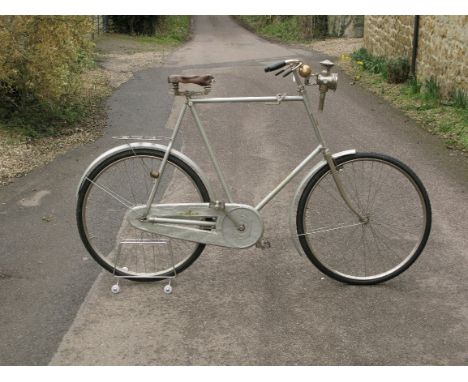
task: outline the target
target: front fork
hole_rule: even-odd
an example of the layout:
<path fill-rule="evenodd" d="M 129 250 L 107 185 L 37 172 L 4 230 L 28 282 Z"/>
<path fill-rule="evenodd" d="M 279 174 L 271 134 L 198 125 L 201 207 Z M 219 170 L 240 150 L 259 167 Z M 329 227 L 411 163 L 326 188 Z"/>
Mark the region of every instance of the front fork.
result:
<path fill-rule="evenodd" d="M 353 205 L 351 201 L 348 196 L 348 194 L 342 181 L 340 171 L 336 167 L 334 160 L 328 149 L 326 149 L 323 154 L 327 163 L 328 163 L 331 173 L 340 195 L 348 207 L 359 219 L 360 223 L 368 223 L 369 218 L 361 214 Z"/>
<path fill-rule="evenodd" d="M 331 173 L 340 195 L 350 210 L 358 217 L 360 222 L 364 223 L 368 223 L 368 217 L 362 215 L 352 204 L 341 178 L 340 173 L 337 169 L 333 158 L 328 148 L 327 147 L 319 129 L 318 122 L 314 116 L 309 105 L 311 104 L 304 86 L 301 82 L 299 76 L 294 73 L 294 77 L 298 87 L 299 92 L 303 94 L 304 99 L 303 103 L 306 109 L 309 118 L 317 139 L 323 148 L 323 154 L 325 159 L 329 166 Z M 321 98 L 319 110 L 323 110 L 323 99 Z"/>

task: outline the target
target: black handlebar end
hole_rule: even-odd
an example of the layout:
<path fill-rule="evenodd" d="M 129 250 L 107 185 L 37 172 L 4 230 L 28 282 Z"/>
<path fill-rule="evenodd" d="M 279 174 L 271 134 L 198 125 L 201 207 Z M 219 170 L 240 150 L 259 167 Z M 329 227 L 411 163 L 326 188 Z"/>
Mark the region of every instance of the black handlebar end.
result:
<path fill-rule="evenodd" d="M 270 72 L 281 68 L 285 66 L 286 64 L 286 62 L 285 61 L 281 61 L 279 62 L 273 63 L 264 68 L 265 73 L 266 72 Z"/>

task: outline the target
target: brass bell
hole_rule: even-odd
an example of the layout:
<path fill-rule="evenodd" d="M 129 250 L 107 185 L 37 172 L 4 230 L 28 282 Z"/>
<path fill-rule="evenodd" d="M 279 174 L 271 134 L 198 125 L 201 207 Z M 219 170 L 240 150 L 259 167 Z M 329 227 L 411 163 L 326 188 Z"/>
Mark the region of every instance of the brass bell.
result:
<path fill-rule="evenodd" d="M 312 71 L 310 66 L 306 64 L 303 64 L 299 69 L 299 73 L 301 77 L 306 78 L 310 77 Z"/>

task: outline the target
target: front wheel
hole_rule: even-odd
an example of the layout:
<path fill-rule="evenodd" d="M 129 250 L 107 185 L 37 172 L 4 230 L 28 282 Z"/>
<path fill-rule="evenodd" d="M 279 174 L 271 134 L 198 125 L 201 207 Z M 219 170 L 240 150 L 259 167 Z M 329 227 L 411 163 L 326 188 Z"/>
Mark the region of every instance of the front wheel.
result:
<path fill-rule="evenodd" d="M 138 230 L 129 224 L 127 217 L 133 207 L 145 205 L 148 201 L 152 186 L 164 155 L 164 151 L 150 148 L 129 148 L 104 160 L 85 178 L 80 186 L 76 213 L 78 228 L 82 241 L 92 257 L 105 269 L 119 276 L 137 277 L 139 281 L 153 281 L 157 278 L 165 278 L 181 272 L 191 265 L 203 251 L 205 245 L 171 238 L 169 244 L 164 245 L 166 238 L 159 235 Z M 158 190 L 152 203 L 196 203 L 209 202 L 210 198 L 207 189 L 198 175 L 189 165 L 177 157 L 170 154 L 165 169 L 160 176 Z"/>
<path fill-rule="evenodd" d="M 431 208 L 427 193 L 422 183 L 413 171 L 400 161 L 385 155 L 373 153 L 356 153 L 335 159 L 335 163 L 346 192 L 353 205 L 366 220 L 362 221 L 347 206 L 340 195 L 328 165 L 324 165 L 310 180 L 306 185 L 299 201 L 296 219 L 298 238 L 304 252 L 314 265 L 325 274 L 339 281 L 351 284 L 374 284 L 389 280 L 406 270 L 418 258 L 425 246 L 431 229 Z"/>

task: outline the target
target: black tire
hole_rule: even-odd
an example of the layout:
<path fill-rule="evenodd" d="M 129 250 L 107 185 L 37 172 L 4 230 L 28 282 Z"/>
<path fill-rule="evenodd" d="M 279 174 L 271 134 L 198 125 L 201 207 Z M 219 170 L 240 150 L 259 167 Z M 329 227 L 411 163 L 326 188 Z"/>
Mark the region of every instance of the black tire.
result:
<path fill-rule="evenodd" d="M 424 249 L 431 229 L 431 207 L 427 193 L 421 181 L 410 168 L 398 160 L 385 155 L 374 153 L 357 153 L 337 158 L 335 163 L 354 206 L 359 212 L 368 217 L 368 222 L 360 222 L 357 216 L 352 213 L 340 196 L 332 177 L 328 164 L 322 166 L 306 185 L 298 203 L 296 222 L 298 238 L 303 251 L 310 260 L 321 272 L 338 281 L 358 285 L 368 285 L 380 283 L 391 279 L 402 273 L 412 265 Z M 355 258 L 362 255 L 363 260 Z M 360 238 L 354 239 L 357 233 Z"/>
<path fill-rule="evenodd" d="M 169 255 L 162 266 L 163 270 L 157 271 L 155 251 L 152 247 L 154 266 L 151 271 L 146 264 L 149 254 L 143 251 L 143 255 L 134 254 L 135 260 L 134 270 L 127 266 L 119 267 L 121 257 L 120 250 L 115 249 L 122 235 L 136 235 L 138 239 L 156 239 L 156 235 L 137 230 L 126 223 L 125 215 L 130 209 L 124 205 L 133 197 L 135 204 L 145 204 L 148 198 L 151 179 L 149 170 L 155 167 L 154 163 L 159 163 L 164 156 L 164 152 L 158 149 L 140 148 L 130 148 L 106 159 L 95 168 L 81 184 L 79 188 L 76 215 L 79 234 L 84 245 L 90 254 L 104 269 L 119 276 L 124 276 L 137 281 L 154 281 L 175 275 L 172 267 L 168 269 Z M 160 187 L 164 198 L 182 193 L 184 199 L 172 202 L 209 202 L 210 198 L 206 187 L 196 172 L 187 163 L 170 154 L 167 164 L 166 169 L 159 183 L 167 185 Z M 202 244 L 170 239 L 174 257 L 183 251 L 182 260 L 175 260 L 175 272 L 180 273 L 189 267 L 200 255 L 206 246 Z M 89 232 L 103 228 L 102 239 L 95 234 Z M 110 190 L 121 198 L 120 202 L 103 189 Z M 171 185 L 176 181 L 184 180 L 180 187 Z M 125 168 L 128 179 L 118 172 Z M 127 254 L 126 261 L 133 266 L 133 260 L 127 259 L 132 254 Z M 141 259 L 143 258 L 144 272 L 141 268 Z M 100 213 L 94 211 L 102 208 L 104 212 Z M 113 261 L 111 253 L 116 253 L 120 255 L 114 255 Z M 194 191 L 184 193 L 184 190 Z M 134 247 L 136 251 L 141 249 Z"/>

